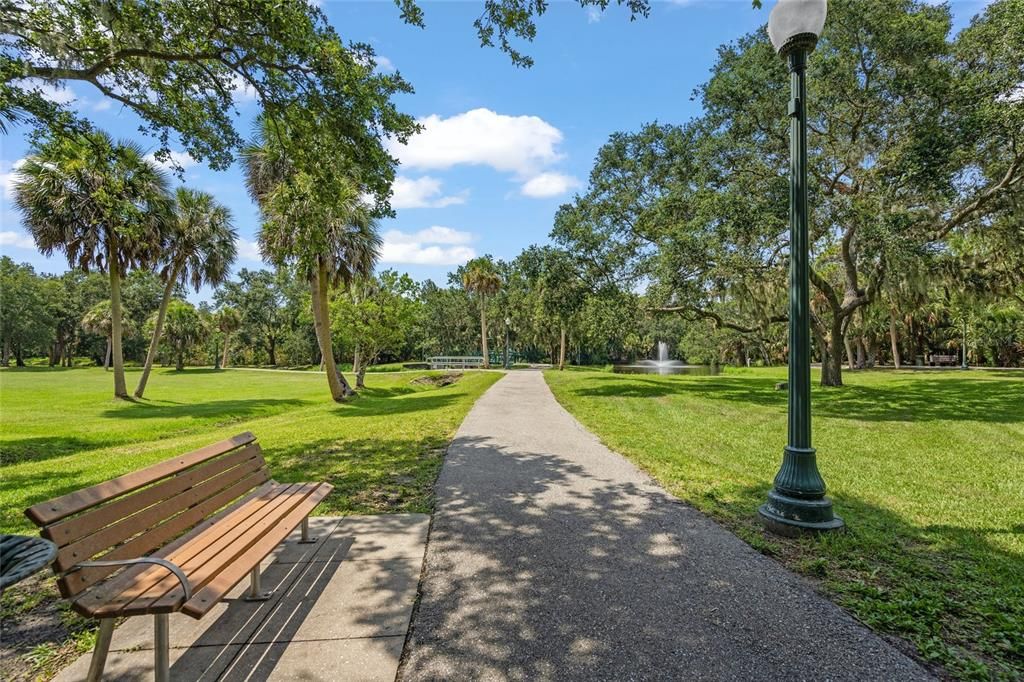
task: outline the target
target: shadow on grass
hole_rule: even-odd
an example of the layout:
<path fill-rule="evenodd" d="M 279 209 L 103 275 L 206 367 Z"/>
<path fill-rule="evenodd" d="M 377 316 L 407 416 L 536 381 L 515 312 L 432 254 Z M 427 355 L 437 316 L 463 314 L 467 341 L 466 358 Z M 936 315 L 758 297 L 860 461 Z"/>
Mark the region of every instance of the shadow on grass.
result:
<path fill-rule="evenodd" d="M 103 440 L 92 440 L 71 436 L 48 436 L 8 440 L 0 443 L 0 467 L 30 462 L 37 462 L 76 453 L 89 451 L 109 446 L 111 442 Z"/>
<path fill-rule="evenodd" d="M 1013 423 L 1024 421 L 1024 375 L 1013 380 L 916 376 L 901 379 L 899 383 L 880 386 L 854 384 L 835 389 L 815 389 L 813 410 L 815 415 L 870 421 L 971 421 Z M 787 393 L 774 389 L 776 378 L 741 376 L 737 377 L 651 378 L 639 376 L 595 375 L 587 379 L 587 385 L 568 389 L 577 395 L 595 397 L 658 397 L 681 395 L 787 409 Z"/>
<path fill-rule="evenodd" d="M 185 418 L 207 418 L 223 416 L 235 421 L 272 410 L 300 405 L 308 401 L 297 399 L 260 398 L 262 399 L 243 399 L 199 402 L 193 403 L 170 403 L 162 400 L 160 404 L 133 400 L 124 402 L 122 406 L 102 412 L 101 417 L 114 419 Z"/>
<path fill-rule="evenodd" d="M 282 482 L 325 481 L 334 485 L 334 490 L 321 504 L 317 512 L 332 514 L 365 513 L 431 512 L 433 502 L 433 485 L 443 460 L 447 440 L 442 437 L 396 438 L 383 435 L 370 438 L 314 438 L 277 447 L 268 447 L 265 451 L 272 477 Z"/>

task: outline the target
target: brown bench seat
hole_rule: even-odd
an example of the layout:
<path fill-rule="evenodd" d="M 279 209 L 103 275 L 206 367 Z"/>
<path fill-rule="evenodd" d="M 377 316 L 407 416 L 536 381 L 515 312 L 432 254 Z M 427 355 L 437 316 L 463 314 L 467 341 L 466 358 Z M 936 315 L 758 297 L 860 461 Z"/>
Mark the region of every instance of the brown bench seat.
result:
<path fill-rule="evenodd" d="M 41 534 L 59 547 L 53 566 L 61 592 L 79 613 L 103 620 L 89 679 L 99 679 L 116 617 L 152 614 L 157 616 L 156 679 L 167 679 L 167 614 L 179 611 L 200 619 L 248 574 L 252 580 L 251 598 L 259 598 L 259 564 L 294 530 L 301 525 L 303 541 L 307 541 L 307 517 L 333 488 L 327 483 L 277 483 L 271 480 L 262 452 L 251 433 L 245 433 L 195 451 L 31 507 L 25 514 L 42 529 Z"/>

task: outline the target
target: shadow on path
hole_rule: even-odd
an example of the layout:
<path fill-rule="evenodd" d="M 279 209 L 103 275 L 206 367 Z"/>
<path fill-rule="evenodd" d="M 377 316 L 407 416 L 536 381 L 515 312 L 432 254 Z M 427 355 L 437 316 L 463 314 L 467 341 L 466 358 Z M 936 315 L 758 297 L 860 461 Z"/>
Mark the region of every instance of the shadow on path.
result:
<path fill-rule="evenodd" d="M 927 672 L 821 596 L 803 581 L 660 488 L 624 459 L 607 450 L 554 402 L 541 375 L 508 375 L 474 406 L 450 448 L 437 485 L 438 506 L 431 529 L 421 600 L 400 673 L 401 679 L 928 679 Z"/>

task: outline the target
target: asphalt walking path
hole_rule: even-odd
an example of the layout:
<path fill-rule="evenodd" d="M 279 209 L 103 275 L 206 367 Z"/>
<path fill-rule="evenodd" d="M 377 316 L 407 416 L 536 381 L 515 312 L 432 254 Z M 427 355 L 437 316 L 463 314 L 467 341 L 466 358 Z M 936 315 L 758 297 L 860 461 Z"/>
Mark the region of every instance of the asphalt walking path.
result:
<path fill-rule="evenodd" d="M 811 586 L 698 512 L 675 499 L 624 458 L 606 448 L 555 402 L 540 372 L 509 372 L 476 403 L 451 444 L 436 487 L 437 505 L 430 532 L 420 598 L 398 676 L 405 680 L 442 679 L 911 680 L 931 678 L 922 667 L 814 591 Z"/>

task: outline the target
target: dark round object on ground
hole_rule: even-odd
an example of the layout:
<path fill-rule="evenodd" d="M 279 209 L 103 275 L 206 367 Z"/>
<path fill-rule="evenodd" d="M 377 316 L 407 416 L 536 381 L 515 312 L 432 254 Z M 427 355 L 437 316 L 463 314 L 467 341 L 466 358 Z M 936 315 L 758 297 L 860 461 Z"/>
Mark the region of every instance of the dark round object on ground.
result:
<path fill-rule="evenodd" d="M 18 582 L 51 563 L 57 555 L 57 548 L 53 543 L 45 539 L 38 537 L 18 535 L 0 535 L 0 591 L 13 584 Z"/>

